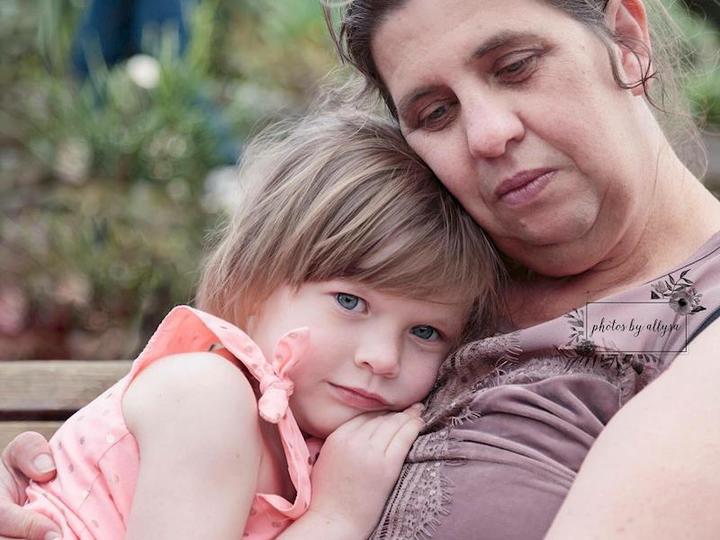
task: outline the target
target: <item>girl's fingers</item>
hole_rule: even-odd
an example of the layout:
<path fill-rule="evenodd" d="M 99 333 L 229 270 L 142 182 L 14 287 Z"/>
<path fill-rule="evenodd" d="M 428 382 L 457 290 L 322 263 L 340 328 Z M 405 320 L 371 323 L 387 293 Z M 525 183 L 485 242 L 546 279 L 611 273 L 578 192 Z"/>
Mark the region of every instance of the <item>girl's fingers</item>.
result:
<path fill-rule="evenodd" d="M 412 419 L 419 420 L 424 407 L 421 403 L 416 403 L 401 412 L 370 412 L 361 414 L 349 420 L 335 430 L 331 437 L 337 440 L 357 438 L 362 440 L 364 444 L 377 445 L 382 451 L 386 450 L 389 441 L 404 423 Z"/>
<path fill-rule="evenodd" d="M 420 413 L 422 410 L 422 405 L 416 404 L 402 412 L 390 413 L 376 420 L 372 426 L 367 426 L 373 430 L 368 434 L 368 442 L 379 447 L 383 452 L 387 452 L 387 449 L 392 441 L 408 422 L 421 426 Z"/>
<path fill-rule="evenodd" d="M 405 413 L 414 415 L 415 416 L 420 417 L 425 409 L 425 405 L 422 403 L 418 402 L 405 409 Z"/>
<path fill-rule="evenodd" d="M 339 436 L 347 436 L 364 428 L 378 418 L 383 416 L 388 413 L 380 412 L 367 412 L 354 417 L 337 428 L 332 435 Z"/>
<path fill-rule="evenodd" d="M 408 420 L 400 425 L 388 442 L 385 451 L 386 456 L 390 459 L 395 459 L 404 460 L 408 453 L 412 445 L 417 438 L 425 423 L 418 417 L 409 417 Z"/>

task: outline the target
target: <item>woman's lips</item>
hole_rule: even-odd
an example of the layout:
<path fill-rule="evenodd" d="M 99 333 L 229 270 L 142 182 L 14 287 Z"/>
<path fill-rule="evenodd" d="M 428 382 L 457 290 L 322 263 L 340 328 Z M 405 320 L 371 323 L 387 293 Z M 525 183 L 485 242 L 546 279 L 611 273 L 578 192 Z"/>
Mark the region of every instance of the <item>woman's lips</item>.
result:
<path fill-rule="evenodd" d="M 522 206 L 531 202 L 544 188 L 549 183 L 556 173 L 555 169 L 537 169 L 520 173 L 503 181 L 498 187 L 495 192 L 497 199 L 504 204 L 514 207 Z"/>
<path fill-rule="evenodd" d="M 346 387 L 329 383 L 334 392 L 339 399 L 346 404 L 352 407 L 365 410 L 383 410 L 388 409 L 389 405 L 383 398 L 375 394 L 356 388 Z"/>

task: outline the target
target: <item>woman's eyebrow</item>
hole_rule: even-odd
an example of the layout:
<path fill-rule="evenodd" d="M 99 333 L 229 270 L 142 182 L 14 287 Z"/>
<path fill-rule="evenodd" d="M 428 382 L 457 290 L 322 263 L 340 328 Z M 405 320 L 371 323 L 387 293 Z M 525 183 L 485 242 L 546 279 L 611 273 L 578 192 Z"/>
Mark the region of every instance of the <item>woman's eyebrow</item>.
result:
<path fill-rule="evenodd" d="M 525 31 L 504 30 L 492 35 L 480 44 L 467 59 L 466 64 L 473 63 L 489 53 L 499 48 L 512 46 L 529 41 L 543 41 L 543 38 L 537 34 Z M 419 100 L 440 89 L 441 85 L 433 84 L 417 88 L 408 95 L 402 98 L 398 103 L 397 108 L 400 117 L 406 117 L 408 110 Z"/>
<path fill-rule="evenodd" d="M 469 57 L 466 63 L 471 63 L 476 61 L 491 52 L 499 48 L 512 46 L 529 41 L 545 41 L 542 37 L 537 34 L 527 31 L 503 30 L 487 38 L 481 45 L 477 47 Z"/>

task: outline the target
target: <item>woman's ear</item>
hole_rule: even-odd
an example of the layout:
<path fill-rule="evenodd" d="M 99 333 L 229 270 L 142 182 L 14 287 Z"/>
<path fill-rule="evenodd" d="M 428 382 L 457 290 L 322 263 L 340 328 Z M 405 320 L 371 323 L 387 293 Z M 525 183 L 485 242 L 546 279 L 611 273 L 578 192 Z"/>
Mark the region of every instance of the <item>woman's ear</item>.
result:
<path fill-rule="evenodd" d="M 646 78 L 651 71 L 651 44 L 646 10 L 642 0 L 609 0 L 605 10 L 605 23 L 608 29 L 612 34 L 619 49 L 619 66 L 623 81 L 634 86 L 632 90 L 634 95 L 643 95 L 645 90 L 642 84 L 634 85 Z"/>

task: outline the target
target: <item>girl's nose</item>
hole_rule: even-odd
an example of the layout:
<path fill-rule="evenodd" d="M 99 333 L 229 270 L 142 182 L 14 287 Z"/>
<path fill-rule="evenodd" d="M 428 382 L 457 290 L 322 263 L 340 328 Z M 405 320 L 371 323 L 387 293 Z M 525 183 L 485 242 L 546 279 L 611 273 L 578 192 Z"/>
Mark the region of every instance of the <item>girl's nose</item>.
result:
<path fill-rule="evenodd" d="M 468 149 L 472 157 L 479 159 L 490 159 L 500 157 L 504 155 L 510 142 L 522 140 L 525 132 L 525 126 L 517 114 L 502 97 L 484 95 L 476 95 L 465 101 L 462 112 Z"/>
<path fill-rule="evenodd" d="M 370 369 L 374 374 L 390 378 L 398 377 L 400 370 L 401 345 L 396 340 L 389 337 L 384 339 L 377 336 L 366 341 L 357 348 L 355 355 L 355 364 L 359 367 L 366 369 Z"/>

